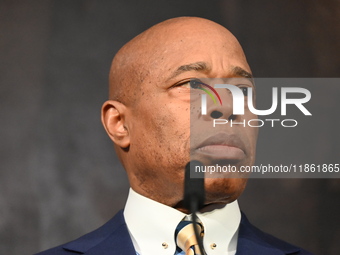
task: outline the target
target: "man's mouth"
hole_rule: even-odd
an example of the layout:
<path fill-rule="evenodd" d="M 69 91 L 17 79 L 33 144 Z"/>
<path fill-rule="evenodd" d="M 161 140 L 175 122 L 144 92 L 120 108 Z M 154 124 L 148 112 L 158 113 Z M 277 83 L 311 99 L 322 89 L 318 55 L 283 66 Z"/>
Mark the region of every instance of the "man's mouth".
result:
<path fill-rule="evenodd" d="M 241 161 L 246 156 L 245 151 L 245 147 L 243 143 L 237 136 L 224 133 L 219 133 L 209 137 L 205 140 L 197 147 L 195 151 L 199 156 L 208 157 L 212 159 L 218 160 L 237 161 Z"/>

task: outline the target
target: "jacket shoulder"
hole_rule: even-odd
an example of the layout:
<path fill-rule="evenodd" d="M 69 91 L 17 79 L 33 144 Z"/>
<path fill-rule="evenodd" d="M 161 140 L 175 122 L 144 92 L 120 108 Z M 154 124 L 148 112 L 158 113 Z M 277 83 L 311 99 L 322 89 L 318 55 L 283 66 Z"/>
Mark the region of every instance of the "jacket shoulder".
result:
<path fill-rule="evenodd" d="M 300 255 L 313 255 L 313 254 L 305 250 L 294 245 L 288 243 L 273 236 L 262 231 L 250 223 L 245 215 L 242 212 L 242 217 L 240 226 L 239 230 L 239 234 L 237 250 L 237 255 L 245 254 L 250 255 L 254 254 L 255 255 L 259 254 L 266 255 Z"/>
<path fill-rule="evenodd" d="M 127 252 L 126 255 L 130 252 L 134 253 L 133 245 L 129 235 L 123 214 L 123 211 L 121 210 L 109 221 L 105 224 L 99 228 L 75 240 L 70 242 L 50 249 L 36 254 L 37 255 L 57 255 L 82 254 L 96 254 L 99 250 L 103 254 L 122 254 L 124 253 L 120 253 L 122 249 Z"/>

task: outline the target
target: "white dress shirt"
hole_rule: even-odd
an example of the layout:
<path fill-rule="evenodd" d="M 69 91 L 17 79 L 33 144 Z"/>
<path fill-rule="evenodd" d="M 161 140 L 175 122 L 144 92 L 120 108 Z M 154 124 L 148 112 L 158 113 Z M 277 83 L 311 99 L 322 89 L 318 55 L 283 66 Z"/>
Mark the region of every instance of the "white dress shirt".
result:
<path fill-rule="evenodd" d="M 124 211 L 124 216 L 135 250 L 141 255 L 174 255 L 176 248 L 174 237 L 175 230 L 178 223 L 187 215 L 171 207 L 167 206 L 145 197 L 137 193 L 130 188 L 128 199 Z M 238 229 L 241 218 L 241 213 L 237 201 L 214 209 L 210 208 L 201 213 L 196 213 L 204 227 L 204 233 L 203 244 L 207 255 L 235 255 L 237 245 Z"/>

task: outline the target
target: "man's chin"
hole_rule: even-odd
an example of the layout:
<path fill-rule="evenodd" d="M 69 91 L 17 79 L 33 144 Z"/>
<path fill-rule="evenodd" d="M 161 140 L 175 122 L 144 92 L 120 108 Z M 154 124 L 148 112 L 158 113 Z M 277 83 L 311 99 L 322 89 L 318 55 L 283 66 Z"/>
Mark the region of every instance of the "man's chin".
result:
<path fill-rule="evenodd" d="M 236 200 L 242 193 L 246 186 L 247 180 L 246 178 L 205 178 L 205 188 L 206 204 L 225 204 L 230 203 Z"/>

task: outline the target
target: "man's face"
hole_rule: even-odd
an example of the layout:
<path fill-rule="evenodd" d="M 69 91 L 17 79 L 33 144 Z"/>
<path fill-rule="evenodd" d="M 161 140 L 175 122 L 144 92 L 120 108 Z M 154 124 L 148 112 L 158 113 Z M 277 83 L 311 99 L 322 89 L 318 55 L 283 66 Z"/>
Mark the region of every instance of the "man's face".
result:
<path fill-rule="evenodd" d="M 218 91 L 223 101 L 223 106 L 208 105 L 207 115 L 201 115 L 199 108 L 194 108 L 189 83 L 191 79 L 243 77 L 251 72 L 241 49 L 236 40 L 229 34 L 224 34 L 218 29 L 204 30 L 204 34 L 194 30 L 190 33 L 171 35 L 167 38 L 155 43 L 155 55 L 150 58 L 146 67 L 147 71 L 144 76 L 142 84 L 136 89 L 135 94 L 136 101 L 128 107 L 126 122 L 129 130 L 130 138 L 128 172 L 131 185 L 136 191 L 159 202 L 172 206 L 176 205 L 183 196 L 184 170 L 185 166 L 194 156 L 212 164 L 218 162 L 229 163 L 236 166 L 254 164 L 257 129 L 240 125 L 232 127 L 225 125 L 200 135 L 192 136 L 193 125 L 197 123 L 202 126 L 204 130 L 208 130 L 212 122 L 212 112 L 219 112 L 219 117 L 236 121 L 247 120 L 256 118 L 246 106 L 245 115 L 239 116 L 232 116 L 232 101 L 230 93 L 225 89 Z M 230 202 L 237 198 L 245 187 L 246 179 L 211 178 L 205 180 L 207 203 L 225 203 Z M 228 142 L 213 141 L 215 134 Z M 247 86 L 253 86 L 248 81 Z"/>

